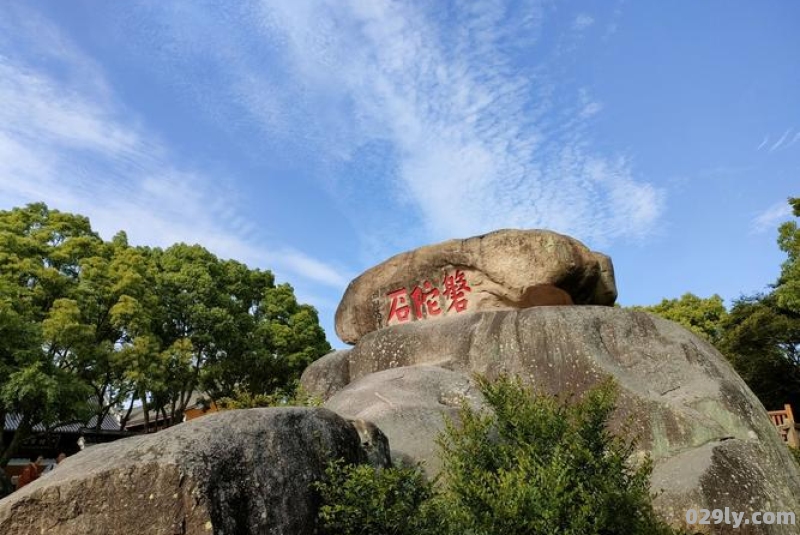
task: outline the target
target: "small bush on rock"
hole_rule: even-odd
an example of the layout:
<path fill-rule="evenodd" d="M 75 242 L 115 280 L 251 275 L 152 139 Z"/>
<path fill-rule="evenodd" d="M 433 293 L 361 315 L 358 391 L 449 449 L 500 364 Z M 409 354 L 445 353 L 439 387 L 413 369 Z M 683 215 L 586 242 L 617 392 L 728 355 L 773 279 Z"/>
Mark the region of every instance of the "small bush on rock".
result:
<path fill-rule="evenodd" d="M 433 487 L 418 467 L 408 467 L 384 469 L 376 469 L 368 465 L 349 465 L 339 461 L 330 464 L 326 471 L 326 481 L 317 483 L 317 488 L 320 492 L 324 503 L 320 511 L 320 517 L 328 533 L 340 535 L 423 535 L 432 533 L 426 525 L 425 514 L 433 496 Z"/>
<path fill-rule="evenodd" d="M 635 465 L 631 463 L 635 450 L 633 444 L 615 436 L 608 431 L 607 424 L 614 410 L 617 393 L 614 383 L 608 382 L 588 392 L 581 402 L 565 404 L 549 396 L 534 393 L 516 380 L 504 378 L 494 383 L 479 378 L 480 387 L 492 412 L 477 413 L 466 408 L 461 411 L 461 426 L 450 424 L 440 442 L 444 467 L 443 501 L 448 503 L 447 513 L 459 531 L 484 534 L 553 534 L 566 535 L 623 534 L 627 535 L 669 533 L 670 529 L 653 514 L 649 488 L 650 462 L 648 458 Z"/>
<path fill-rule="evenodd" d="M 279 407 L 297 406 L 306 407 L 316 407 L 322 404 L 320 399 L 307 393 L 303 388 L 298 385 L 292 385 L 292 387 L 284 390 L 279 390 L 271 394 L 256 394 L 237 388 L 234 391 L 233 396 L 222 398 L 216 403 L 220 410 L 228 410 L 258 408 Z"/>
<path fill-rule="evenodd" d="M 798 464 L 800 467 L 800 448 L 789 447 L 790 452 L 792 457 Z"/>
<path fill-rule="evenodd" d="M 439 442 L 444 467 L 441 480 L 433 487 L 418 468 L 395 468 L 377 471 L 369 467 L 331 466 L 328 481 L 318 484 L 324 501 L 320 519 L 331 534 L 512 535 L 667 535 L 677 533 L 654 514 L 648 482 L 653 467 L 647 457 L 634 464 L 634 444 L 608 432 L 608 422 L 614 410 L 618 390 L 610 381 L 588 392 L 580 402 L 568 404 L 525 388 L 518 380 L 502 378 L 493 383 L 479 377 L 479 386 L 491 410 L 477 412 L 463 405 L 459 425 L 449 423 Z"/>

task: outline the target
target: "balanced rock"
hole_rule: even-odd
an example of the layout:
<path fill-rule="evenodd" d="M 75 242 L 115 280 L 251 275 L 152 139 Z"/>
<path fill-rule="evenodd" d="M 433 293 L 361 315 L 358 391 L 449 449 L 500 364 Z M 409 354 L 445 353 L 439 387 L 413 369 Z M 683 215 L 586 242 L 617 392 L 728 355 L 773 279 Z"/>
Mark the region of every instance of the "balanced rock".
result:
<path fill-rule="evenodd" d="M 615 425 L 628 421 L 641 450 L 650 454 L 655 464 L 652 482 L 657 508 L 673 524 L 681 524 L 688 508 L 725 509 L 736 511 L 800 511 L 800 473 L 761 404 L 721 354 L 709 344 L 677 324 L 643 313 L 607 307 L 538 307 L 534 308 L 460 315 L 438 322 L 416 322 L 371 332 L 335 363 L 337 384 L 325 392 L 338 391 L 324 404 L 345 416 L 372 420 L 385 432 L 398 457 L 424 462 L 430 473 L 438 472 L 435 441 L 445 416 L 452 416 L 459 396 L 480 407 L 469 379 L 476 372 L 492 378 L 501 374 L 516 375 L 540 391 L 559 396 L 580 395 L 607 377 L 613 377 L 621 389 Z M 739 528 L 740 533 L 795 534 L 795 526 L 762 525 Z M 345 373 L 350 384 L 340 388 Z M 726 526 L 711 527 L 714 534 Z"/>
<path fill-rule="evenodd" d="M 375 429 L 363 429 L 365 437 L 359 437 L 360 429 L 327 409 L 277 408 L 232 411 L 209 415 L 157 433 L 135 437 L 92 447 L 64 461 L 56 470 L 0 501 L 0 532 L 4 535 L 130 535 L 229 535 L 254 533 L 276 535 L 310 535 L 317 532 L 318 499 L 310 484 L 323 476 L 327 461 L 340 458 L 353 462 L 367 460 L 360 442 L 372 442 L 368 457 L 385 465 L 389 462 L 384 439 L 372 441 L 370 435 Z"/>
<path fill-rule="evenodd" d="M 350 283 L 337 310 L 335 324 L 337 334 L 344 342 L 353 344 L 366 334 L 387 326 L 421 320 L 439 319 L 467 312 L 528 308 L 533 306 L 579 304 L 613 305 L 617 295 L 611 261 L 607 256 L 593 252 L 576 240 L 553 232 L 541 230 L 501 230 L 480 236 L 462 240 L 452 240 L 399 254 L 365 272 Z"/>

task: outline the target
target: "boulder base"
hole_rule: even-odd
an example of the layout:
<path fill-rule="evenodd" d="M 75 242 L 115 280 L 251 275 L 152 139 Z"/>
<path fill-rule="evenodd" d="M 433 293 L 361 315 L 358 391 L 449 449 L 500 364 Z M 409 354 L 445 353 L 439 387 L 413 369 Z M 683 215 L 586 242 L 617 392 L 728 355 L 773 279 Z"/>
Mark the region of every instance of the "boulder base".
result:
<path fill-rule="evenodd" d="M 627 421 L 641 449 L 654 459 L 653 490 L 660 493 L 655 503 L 659 511 L 674 524 L 681 524 L 688 508 L 725 509 L 736 511 L 800 511 L 800 473 L 760 402 L 715 348 L 677 324 L 643 313 L 606 307 L 575 306 L 478 313 L 435 322 L 419 322 L 376 331 L 363 337 L 346 356 L 350 384 L 328 399 L 325 405 L 342 414 L 372 420 L 383 429 L 397 454 L 424 463 L 433 474 L 438 470 L 435 441 L 444 417 L 452 415 L 458 403 L 450 398 L 461 396 L 480 406 L 469 379 L 474 372 L 493 378 L 501 374 L 517 375 L 540 391 L 561 396 L 580 395 L 607 377 L 614 377 L 621 390 L 614 426 Z M 794 535 L 797 526 L 760 525 L 740 527 L 737 533 Z M 724 526 L 710 526 L 711 533 L 727 533 Z"/>
<path fill-rule="evenodd" d="M 352 462 L 365 459 L 358 432 L 350 423 L 327 409 L 277 408 L 232 411 L 209 415 L 160 432 L 92 447 L 64 461 L 57 469 L 0 502 L 0 532 L 4 535 L 131 535 L 237 535 L 241 534 L 312 535 L 317 531 L 317 498 L 311 487 L 313 481 L 320 479 L 329 460 L 343 458 Z"/>

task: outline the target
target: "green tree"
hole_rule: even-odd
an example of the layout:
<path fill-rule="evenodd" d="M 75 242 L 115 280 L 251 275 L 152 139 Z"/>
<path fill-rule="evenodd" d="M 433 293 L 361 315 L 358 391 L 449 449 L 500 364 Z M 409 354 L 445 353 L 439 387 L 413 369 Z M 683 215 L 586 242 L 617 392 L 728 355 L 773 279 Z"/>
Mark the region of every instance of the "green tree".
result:
<path fill-rule="evenodd" d="M 765 294 L 740 298 L 734 304 L 728 317 L 723 323 L 723 334 L 718 345 L 740 375 L 768 409 L 781 409 L 786 402 L 800 408 L 800 233 L 796 221 L 788 221 L 779 227 L 778 246 L 788 255 L 782 265 L 781 272 L 772 292 Z M 800 218 L 800 198 L 789 198 L 794 216 Z"/>
<path fill-rule="evenodd" d="M 337 460 L 327 467 L 325 481 L 316 484 L 323 501 L 319 517 L 327 533 L 339 535 L 432 535 L 439 533 L 433 521 L 434 512 L 429 510 L 433 503 L 434 488 L 418 467 L 402 467 L 378 470 L 368 465 L 351 465 Z"/>
<path fill-rule="evenodd" d="M 257 395 L 272 395 L 292 390 L 306 365 L 331 350 L 313 307 L 297 303 L 293 289 L 287 284 L 275 285 L 273 276 L 269 271 L 253 270 L 238 262 L 220 260 L 200 246 L 177 244 L 163 251 L 152 250 L 156 268 L 156 291 L 160 300 L 153 329 L 162 344 L 161 357 L 164 382 L 161 391 L 153 393 L 155 403 L 173 423 L 180 420 L 193 391 L 203 389 L 215 399 L 233 396 L 237 391 Z"/>
<path fill-rule="evenodd" d="M 794 314 L 800 314 L 800 230 L 796 221 L 790 221 L 782 224 L 779 228 L 778 242 L 780 249 L 788 255 L 782 266 L 781 272 L 775 288 L 775 293 L 778 307 Z M 792 207 L 794 218 L 800 218 L 800 198 L 790 198 L 788 202 Z"/>
<path fill-rule="evenodd" d="M 645 311 L 678 323 L 682 325 L 715 345 L 719 342 L 723 334 L 723 325 L 727 316 L 727 311 L 721 297 L 716 294 L 708 298 L 701 298 L 691 293 L 687 293 L 678 299 L 663 299 L 659 304 L 650 306 L 635 306 L 631 309 Z"/>
<path fill-rule="evenodd" d="M 724 326 L 724 334 L 719 343 L 720 350 L 765 406 L 769 410 L 782 409 L 785 403 L 790 403 L 795 407 L 800 407 L 800 315 L 779 306 L 777 295 L 771 294 L 741 298 L 735 302 Z"/>
<path fill-rule="evenodd" d="M 4 444 L 0 433 L 0 465 L 4 465 L 37 423 L 47 426 L 76 421 L 86 424 L 93 413 L 97 426 L 110 411 L 127 407 L 126 419 L 137 399 L 143 406 L 146 420 L 157 412 L 169 423 L 180 422 L 193 391 L 205 386 L 222 395 L 243 392 L 268 395 L 291 393 L 303 367 L 330 350 L 313 308 L 296 302 L 291 286 L 274 284 L 273 274 L 230 260 L 222 261 L 201 246 L 181 244 L 163 249 L 130 246 L 123 232 L 107 242 L 101 239 L 83 216 L 59 212 L 40 203 L 0 212 L 0 423 L 12 412 L 20 415 L 22 421 L 12 444 Z"/>
<path fill-rule="evenodd" d="M 35 204 L 0 213 L 0 327 L 4 332 L 0 355 L 2 371 L 0 378 L 0 421 L 4 426 L 6 413 L 17 413 L 21 421 L 11 443 L 5 444 L 0 452 L 0 467 L 5 466 L 21 441 L 28 437 L 36 424 L 53 425 L 60 422 L 85 419 L 88 408 L 89 388 L 73 371 L 91 346 L 92 327 L 82 322 L 76 292 L 81 271 L 80 260 L 93 254 L 103 242 L 91 229 L 87 218 L 49 210 L 44 204 Z"/>
<path fill-rule="evenodd" d="M 236 353 L 228 352 L 207 366 L 204 383 L 208 391 L 217 393 L 221 397 L 232 397 L 236 389 L 259 394 L 270 394 L 295 388 L 302 371 L 312 362 L 331 350 L 319 322 L 316 310 L 311 306 L 298 303 L 289 283 L 266 287 L 257 302 L 250 304 L 251 318 L 244 317 L 240 322 L 254 323 L 250 338 L 240 337 L 234 338 Z M 230 358 L 230 354 L 236 354 L 237 358 Z"/>

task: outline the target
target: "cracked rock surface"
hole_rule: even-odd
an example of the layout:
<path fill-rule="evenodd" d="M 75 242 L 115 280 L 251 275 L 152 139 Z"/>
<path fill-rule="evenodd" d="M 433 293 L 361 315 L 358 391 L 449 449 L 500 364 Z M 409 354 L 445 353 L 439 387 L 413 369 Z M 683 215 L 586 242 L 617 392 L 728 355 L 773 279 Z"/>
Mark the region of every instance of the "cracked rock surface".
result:
<path fill-rule="evenodd" d="M 325 406 L 345 415 L 371 420 L 386 434 L 395 457 L 424 462 L 430 476 L 439 472 L 434 438 L 443 427 L 443 418 L 456 414 L 454 399 L 463 398 L 476 407 L 482 403 L 471 382 L 472 373 L 480 373 L 492 378 L 502 374 L 517 375 L 538 390 L 559 396 L 580 395 L 606 377 L 613 376 L 621 390 L 613 426 L 620 430 L 624 421 L 641 449 L 653 458 L 655 467 L 651 481 L 659 511 L 675 524 L 680 524 L 688 508 L 725 509 L 744 511 L 800 512 L 800 473 L 760 402 L 715 348 L 679 325 L 645 313 L 598 306 L 564 306 L 474 313 L 431 322 L 416 322 L 382 329 L 365 335 L 354 348 L 325 363 L 337 384 L 321 385 L 305 381 L 308 377 L 321 378 L 311 367 L 304 373 L 304 386 L 327 399 Z M 741 526 L 735 533 L 795 534 L 797 526 Z M 711 526 L 711 533 L 723 533 L 731 526 Z"/>
<path fill-rule="evenodd" d="M 0 532 L 4 535 L 202 535 L 310 535 L 316 532 L 318 503 L 310 484 L 320 478 L 329 460 L 341 458 L 351 461 L 366 460 L 359 434 L 351 423 L 326 409 L 272 408 L 229 411 L 208 415 L 157 433 L 135 437 L 92 447 L 64 461 L 56 470 L 0 501 Z M 372 450 L 370 458 L 381 457 Z M 388 462 L 385 450 L 382 463 Z"/>

